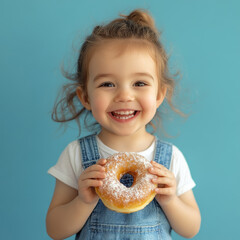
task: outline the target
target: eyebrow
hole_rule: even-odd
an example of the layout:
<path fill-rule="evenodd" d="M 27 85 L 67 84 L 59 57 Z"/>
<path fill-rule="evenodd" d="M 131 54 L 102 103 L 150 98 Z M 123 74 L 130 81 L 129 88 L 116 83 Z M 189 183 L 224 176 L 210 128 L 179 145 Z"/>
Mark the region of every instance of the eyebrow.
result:
<path fill-rule="evenodd" d="M 153 80 L 154 80 L 153 76 L 151 74 L 144 72 L 138 72 L 140 73 L 135 73 L 132 75 L 137 76 L 143 76 L 151 78 Z"/>
<path fill-rule="evenodd" d="M 112 77 L 114 77 L 114 74 L 109 74 L 105 73 L 107 74 L 97 74 L 93 79 L 94 82 L 101 78 Z"/>
<path fill-rule="evenodd" d="M 116 76 L 113 74 L 104 73 L 102 74 L 97 74 L 93 79 L 93 81 L 96 81 L 101 78 L 114 77 Z M 153 80 L 154 80 L 153 76 L 151 74 L 144 72 L 138 72 L 131 75 L 134 76 L 143 76 L 151 78 Z"/>

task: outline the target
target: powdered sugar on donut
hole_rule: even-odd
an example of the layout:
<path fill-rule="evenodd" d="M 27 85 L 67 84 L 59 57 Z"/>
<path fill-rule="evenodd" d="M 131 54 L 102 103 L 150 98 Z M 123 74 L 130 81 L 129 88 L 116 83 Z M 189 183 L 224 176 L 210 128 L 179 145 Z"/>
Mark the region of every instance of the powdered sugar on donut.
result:
<path fill-rule="evenodd" d="M 156 185 L 151 182 L 151 178 L 155 177 L 146 170 L 152 166 L 147 159 L 140 155 L 135 153 L 117 153 L 108 158 L 105 166 L 106 172 L 106 177 L 103 181 L 103 185 L 97 189 L 103 196 L 108 198 L 112 203 L 121 201 L 120 205 L 124 206 L 136 202 L 140 202 L 147 198 L 153 192 L 156 187 Z M 123 174 L 130 172 L 136 173 L 137 177 L 136 182 L 131 187 L 127 187 L 121 183 L 118 178 L 119 176 L 119 169 L 125 169 L 125 172 Z"/>

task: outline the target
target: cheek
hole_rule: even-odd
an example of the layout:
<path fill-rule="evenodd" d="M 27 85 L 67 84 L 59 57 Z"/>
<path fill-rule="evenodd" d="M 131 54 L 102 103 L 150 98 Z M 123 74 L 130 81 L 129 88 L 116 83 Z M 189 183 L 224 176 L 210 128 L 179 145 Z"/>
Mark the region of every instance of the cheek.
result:
<path fill-rule="evenodd" d="M 95 94 L 90 100 L 91 108 L 93 116 L 94 115 L 98 115 L 102 113 L 106 112 L 106 111 L 108 104 L 107 104 L 108 102 L 107 97 L 102 94 Z"/>
<path fill-rule="evenodd" d="M 148 94 L 146 97 L 141 99 L 142 105 L 142 106 L 144 109 L 149 111 L 150 112 L 155 112 L 157 107 L 157 103 L 155 94 Z"/>

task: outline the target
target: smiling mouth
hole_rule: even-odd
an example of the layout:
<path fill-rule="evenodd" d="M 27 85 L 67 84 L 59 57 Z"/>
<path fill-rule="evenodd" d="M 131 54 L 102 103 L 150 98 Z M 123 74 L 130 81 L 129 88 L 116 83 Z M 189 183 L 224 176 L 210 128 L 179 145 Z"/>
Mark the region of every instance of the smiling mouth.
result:
<path fill-rule="evenodd" d="M 113 111 L 110 113 L 112 117 L 117 119 L 120 120 L 128 120 L 134 118 L 139 111 L 129 110 L 125 111 Z"/>

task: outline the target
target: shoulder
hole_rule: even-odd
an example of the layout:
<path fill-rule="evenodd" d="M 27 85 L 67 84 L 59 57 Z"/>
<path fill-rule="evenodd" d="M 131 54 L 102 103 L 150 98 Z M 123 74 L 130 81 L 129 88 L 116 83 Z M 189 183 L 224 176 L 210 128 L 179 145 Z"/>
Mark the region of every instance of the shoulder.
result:
<path fill-rule="evenodd" d="M 67 147 L 63 150 L 69 152 L 70 153 L 75 151 L 76 150 L 80 149 L 80 147 L 79 140 L 75 140 L 71 142 L 66 146 Z"/>
<path fill-rule="evenodd" d="M 185 158 L 182 152 L 177 146 L 173 145 L 172 146 L 172 158 L 179 159 L 185 159 Z"/>
<path fill-rule="evenodd" d="M 172 153 L 172 159 L 170 160 L 183 159 L 184 159 L 184 155 L 183 154 L 178 147 L 171 143 L 166 141 L 161 140 L 157 141 L 159 142 L 161 147 L 167 150 L 171 153 Z"/>
<path fill-rule="evenodd" d="M 73 140 L 75 141 L 70 142 L 65 148 L 60 156 L 61 157 L 58 159 L 63 159 L 64 161 L 64 159 L 73 163 L 77 160 L 78 160 L 80 153 L 80 145 L 78 140 Z"/>
<path fill-rule="evenodd" d="M 171 166 L 171 170 L 174 170 L 175 173 L 178 169 L 178 171 L 183 168 L 188 168 L 186 159 L 185 158 L 182 152 L 177 146 L 173 145 L 172 146 L 172 151 Z"/>
<path fill-rule="evenodd" d="M 196 185 L 193 179 L 192 178 L 189 166 L 188 165 L 187 161 L 182 152 L 179 148 L 174 145 L 172 145 L 172 156 L 170 168 L 170 172 L 171 170 L 175 176 L 177 183 L 177 195 L 180 195 L 186 192 L 191 189 Z"/>
<path fill-rule="evenodd" d="M 80 164 L 81 164 L 81 152 L 80 145 L 78 140 L 74 140 L 68 144 L 62 152 L 60 156 L 56 165 L 64 169 L 73 169 L 74 171 L 78 169 Z"/>
<path fill-rule="evenodd" d="M 64 150 L 64 152 L 67 152 L 69 154 L 77 154 L 78 157 L 81 152 L 81 146 L 79 145 L 85 145 L 87 142 L 89 145 L 89 141 L 97 139 L 96 138 L 96 134 L 92 134 L 94 135 L 83 136 L 85 137 L 80 137 L 80 138 L 73 141 L 68 144 Z"/>
<path fill-rule="evenodd" d="M 79 144 L 77 140 L 70 142 L 65 148 L 61 154 L 56 164 L 49 169 L 48 172 L 50 174 L 59 180 L 67 185 L 71 186 L 73 188 L 77 189 L 78 185 L 76 180 L 81 170 L 81 164 L 80 151 Z"/>
<path fill-rule="evenodd" d="M 187 172 L 185 171 L 189 172 L 189 168 L 186 160 L 182 152 L 178 147 L 171 143 L 164 141 L 160 140 L 162 141 L 158 141 L 161 143 L 160 146 L 160 151 L 163 151 L 166 156 L 167 153 L 170 161 L 170 165 L 169 170 L 173 172 L 176 178 L 177 177 L 182 176 Z"/>

